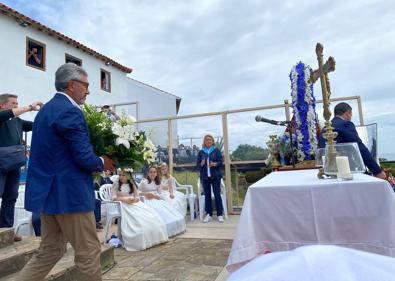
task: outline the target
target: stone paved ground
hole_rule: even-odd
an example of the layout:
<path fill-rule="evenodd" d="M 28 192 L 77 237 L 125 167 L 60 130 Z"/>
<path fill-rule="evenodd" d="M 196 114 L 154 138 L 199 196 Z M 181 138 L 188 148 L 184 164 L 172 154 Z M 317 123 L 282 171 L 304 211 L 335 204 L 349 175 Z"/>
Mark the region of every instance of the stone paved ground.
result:
<path fill-rule="evenodd" d="M 133 252 L 129 252 L 122 249 L 116 249 L 115 255 L 116 263 L 115 267 L 113 268 L 103 276 L 103 280 L 123 280 L 135 280 L 144 281 L 148 280 L 175 281 L 208 281 L 215 280 L 224 268 L 230 251 L 232 240 L 207 239 L 189 238 L 177 238 L 177 237 L 164 244 L 156 246 L 145 251 Z"/>

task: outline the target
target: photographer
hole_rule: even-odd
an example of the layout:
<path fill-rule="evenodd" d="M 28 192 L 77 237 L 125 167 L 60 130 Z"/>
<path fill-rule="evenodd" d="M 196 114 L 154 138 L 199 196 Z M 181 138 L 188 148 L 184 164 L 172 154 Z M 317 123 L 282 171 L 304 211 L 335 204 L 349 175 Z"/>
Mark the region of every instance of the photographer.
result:
<path fill-rule="evenodd" d="M 18 116 L 30 111 L 38 111 L 43 103 L 39 101 L 35 102 L 28 106 L 18 107 L 17 95 L 9 94 L 1 94 L 0 97 L 0 180 L 0 196 L 2 199 L 0 215 L 0 228 L 6 228 L 13 227 L 14 221 L 14 214 L 15 204 L 18 197 L 19 182 L 20 176 L 20 167 L 24 165 L 25 153 L 22 147 L 22 138 L 23 132 L 27 132 L 32 130 L 33 122 L 22 120 Z M 18 236 L 15 236 L 14 240 L 19 241 L 22 239 Z M 14 158 L 17 153 L 21 161 Z"/>
<path fill-rule="evenodd" d="M 109 118 L 114 122 L 115 122 L 121 118 L 113 111 L 109 105 L 105 105 L 101 107 L 101 112 L 105 113 L 108 117 Z"/>

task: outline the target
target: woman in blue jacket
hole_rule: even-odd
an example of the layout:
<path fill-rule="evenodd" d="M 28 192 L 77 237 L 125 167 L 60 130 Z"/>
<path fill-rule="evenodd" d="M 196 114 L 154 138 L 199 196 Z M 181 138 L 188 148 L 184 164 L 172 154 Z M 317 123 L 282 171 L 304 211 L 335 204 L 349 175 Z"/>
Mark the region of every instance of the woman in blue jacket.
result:
<path fill-rule="evenodd" d="M 223 164 L 223 160 L 221 152 L 215 147 L 215 143 L 214 139 L 212 135 L 208 134 L 204 136 L 202 148 L 198 154 L 196 166 L 200 172 L 200 179 L 203 186 L 205 198 L 205 206 L 206 216 L 203 222 L 206 223 L 212 220 L 212 212 L 211 189 L 211 185 L 214 194 L 217 213 L 217 217 L 219 222 L 223 222 L 223 208 L 220 191 L 221 181 L 222 176 L 221 173 L 221 168 Z"/>

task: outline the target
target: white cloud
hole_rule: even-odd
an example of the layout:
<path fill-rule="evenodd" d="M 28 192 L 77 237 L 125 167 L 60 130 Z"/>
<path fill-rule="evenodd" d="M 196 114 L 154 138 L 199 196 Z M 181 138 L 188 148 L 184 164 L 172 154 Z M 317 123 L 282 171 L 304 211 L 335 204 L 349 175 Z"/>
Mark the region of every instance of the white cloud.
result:
<path fill-rule="evenodd" d="M 37 2 L 5 1 L 9 5 L 80 41 L 106 55 L 134 69 L 132 77 L 182 97 L 181 114 L 214 111 L 232 108 L 249 107 L 282 103 L 284 99 L 290 99 L 290 84 L 288 76 L 291 67 L 300 60 L 316 68 L 317 64 L 314 51 L 316 42 L 322 42 L 325 46 L 325 56 L 333 55 L 337 62 L 335 73 L 330 75 L 333 97 L 361 95 L 366 119 L 372 122 L 379 121 L 384 126 L 395 117 L 393 90 L 394 86 L 393 74 L 395 70 L 395 32 L 394 1 L 353 0 L 344 2 L 340 0 L 330 1 L 227 1 L 103 1 L 46 1 Z M 381 151 L 394 152 L 391 143 L 395 142 L 393 127 L 388 127 L 390 134 L 386 133 Z M 322 98 L 318 83 L 315 88 L 317 98 Z M 383 119 L 378 118 L 384 111 L 390 117 Z"/>

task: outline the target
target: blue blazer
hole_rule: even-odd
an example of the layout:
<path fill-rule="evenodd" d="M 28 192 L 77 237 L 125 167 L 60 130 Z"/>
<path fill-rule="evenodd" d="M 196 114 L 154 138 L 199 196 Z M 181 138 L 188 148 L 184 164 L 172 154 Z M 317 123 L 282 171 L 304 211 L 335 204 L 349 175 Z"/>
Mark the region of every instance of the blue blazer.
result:
<path fill-rule="evenodd" d="M 332 125 L 338 134 L 335 140 L 339 143 L 356 142 L 358 145 L 364 163 L 374 175 L 379 174 L 382 170 L 373 157 L 365 145 L 364 145 L 359 137 L 354 124 L 350 121 L 346 121 L 339 117 L 334 117 L 332 120 Z M 325 140 L 321 134 L 319 141 L 319 147 L 321 148 L 325 147 Z"/>
<path fill-rule="evenodd" d="M 103 170 L 103 164 L 101 159 L 95 155 L 91 146 L 86 123 L 82 111 L 76 107 L 62 94 L 56 94 L 38 113 L 34 121 L 29 165 L 28 169 L 25 196 L 25 208 L 32 212 L 41 212 L 52 215 L 68 213 L 93 211 L 95 207 L 95 200 L 92 173 Z"/>
<path fill-rule="evenodd" d="M 210 154 L 209 156 L 210 162 L 216 162 L 218 166 L 214 167 L 211 167 L 210 170 L 211 178 L 222 178 L 221 169 L 223 165 L 223 158 L 221 153 L 216 147 Z M 207 159 L 208 155 L 202 150 L 200 150 L 197 157 L 196 168 L 197 166 L 198 171 L 200 171 L 200 177 L 203 181 L 203 179 L 208 179 L 207 166 L 207 160 L 205 165 L 203 166 L 200 165 L 202 159 Z"/>

